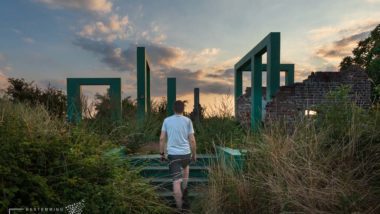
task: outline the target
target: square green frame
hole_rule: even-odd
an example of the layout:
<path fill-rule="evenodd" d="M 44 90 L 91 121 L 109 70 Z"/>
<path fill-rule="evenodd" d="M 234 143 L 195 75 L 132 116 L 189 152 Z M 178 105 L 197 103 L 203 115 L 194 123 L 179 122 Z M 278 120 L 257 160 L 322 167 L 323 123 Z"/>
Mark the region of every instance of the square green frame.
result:
<path fill-rule="evenodd" d="M 79 122 L 82 118 L 81 105 L 81 86 L 86 85 L 90 86 L 99 85 L 109 85 L 109 93 L 111 104 L 111 114 L 112 120 L 117 121 L 121 119 L 121 78 L 67 78 L 67 118 L 69 122 L 73 122 L 75 123 Z"/>

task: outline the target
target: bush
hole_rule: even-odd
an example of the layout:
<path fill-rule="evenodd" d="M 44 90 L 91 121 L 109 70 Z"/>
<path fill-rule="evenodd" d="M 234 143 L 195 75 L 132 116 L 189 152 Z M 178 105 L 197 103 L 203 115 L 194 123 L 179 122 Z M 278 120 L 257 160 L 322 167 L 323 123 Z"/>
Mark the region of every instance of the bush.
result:
<path fill-rule="evenodd" d="M 168 211 L 167 207 L 161 202 L 152 187 L 125 163 L 112 156 L 105 156 L 104 153 L 113 147 L 109 141 L 105 141 L 98 135 L 87 131 L 81 127 L 70 126 L 61 120 L 51 117 L 43 107 L 39 106 L 32 108 L 19 103 L 14 104 L 1 98 L 0 103 L 0 186 L 1 192 L 0 211 L 4 212 L 8 207 L 63 207 L 84 200 L 86 212 L 91 213 L 119 213 L 123 212 L 138 213 L 162 213 Z"/>

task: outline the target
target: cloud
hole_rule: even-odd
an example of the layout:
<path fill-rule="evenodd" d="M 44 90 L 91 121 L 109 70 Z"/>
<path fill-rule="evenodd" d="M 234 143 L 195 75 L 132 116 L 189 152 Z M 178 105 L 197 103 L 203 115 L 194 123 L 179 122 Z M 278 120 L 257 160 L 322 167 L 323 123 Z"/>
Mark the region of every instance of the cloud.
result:
<path fill-rule="evenodd" d="M 227 68 L 229 69 L 222 70 L 218 70 L 212 73 L 208 73 L 206 76 L 210 78 L 215 78 L 227 80 L 233 80 L 234 76 L 234 69 L 232 68 Z"/>
<path fill-rule="evenodd" d="M 333 43 L 326 45 L 321 48 L 317 50 L 316 55 L 325 58 L 337 59 L 341 59 L 346 56 L 351 55 L 352 50 L 354 49 L 359 41 L 364 39 L 368 37 L 370 33 L 370 31 L 365 31 L 367 32 L 363 32 L 349 36 L 333 42 Z"/>
<path fill-rule="evenodd" d="M 210 93 L 223 94 L 228 92 L 232 86 L 230 82 L 226 82 L 210 81 L 206 79 L 206 73 L 201 70 L 194 71 L 190 69 L 180 68 L 175 65 L 184 57 L 185 52 L 179 48 L 167 46 L 150 42 L 143 45 L 146 49 L 148 55 L 151 68 L 151 77 L 152 89 L 155 88 L 152 92 L 152 96 L 162 96 L 166 94 L 166 77 L 177 77 L 177 93 L 180 95 L 192 93 L 194 87 L 200 87 L 204 93 Z M 126 49 L 119 48 L 115 44 L 103 41 L 98 41 L 85 38 L 77 38 L 73 43 L 77 46 L 98 56 L 102 62 L 114 70 L 122 72 L 135 73 L 136 57 L 136 51 L 137 45 L 131 45 Z M 215 50 L 211 50 L 205 54 L 215 54 Z"/>
<path fill-rule="evenodd" d="M 380 22 L 377 18 L 369 18 L 367 19 L 363 19 L 351 20 L 347 22 L 341 23 L 338 24 L 340 25 L 330 26 L 324 26 L 319 28 L 313 29 L 309 31 L 309 39 L 314 42 L 328 41 L 332 39 L 333 40 L 337 40 L 343 37 L 346 37 L 364 32 L 370 31 L 374 29 Z M 378 16 L 380 17 L 380 13 Z"/>
<path fill-rule="evenodd" d="M 131 45 L 126 49 L 124 50 L 116 46 L 112 43 L 84 38 L 77 38 L 73 43 L 78 46 L 85 50 L 89 51 L 100 57 L 102 62 L 106 64 L 113 69 L 119 71 L 131 71 L 135 69 L 136 59 L 136 51 L 137 45 Z M 152 65 L 162 67 L 162 66 L 166 67 L 171 66 L 181 57 L 182 53 L 180 49 L 152 43 L 148 43 L 144 45 L 148 54 L 149 60 Z"/>
<path fill-rule="evenodd" d="M 162 87 L 156 87 L 156 89 L 151 93 L 156 96 L 162 95 L 166 93 L 166 77 L 175 77 L 177 85 L 177 95 L 184 95 L 193 93 L 193 89 L 197 87 L 201 89 L 202 93 L 209 94 L 225 94 L 229 92 L 232 88 L 232 84 L 227 82 L 209 81 L 203 78 L 205 74 L 202 70 L 192 71 L 188 69 L 173 67 L 166 67 L 154 72 L 152 76 L 152 89 L 154 85 Z"/>
<path fill-rule="evenodd" d="M 28 37 L 25 37 L 21 39 L 23 40 L 23 41 L 28 44 L 34 44 L 35 42 L 36 41 L 32 38 Z"/>
<path fill-rule="evenodd" d="M 152 22 L 147 30 L 145 30 L 142 32 L 141 32 L 139 36 L 144 40 L 149 41 L 160 44 L 164 41 L 166 40 L 167 36 L 163 31 L 161 26 L 155 22 Z"/>
<path fill-rule="evenodd" d="M 306 67 L 310 67 L 314 70 L 338 70 L 339 64 L 344 57 L 347 56 L 352 55 L 352 51 L 360 40 L 367 38 L 371 31 L 379 24 L 379 20 L 376 16 L 380 17 L 380 12 L 373 18 L 356 19 L 338 23 L 334 25 L 325 26 L 309 31 L 309 45 L 311 48 L 312 55 L 308 58 L 308 62 L 304 62 Z"/>
<path fill-rule="evenodd" d="M 88 38 L 96 40 L 104 40 L 108 42 L 112 42 L 118 39 L 119 40 L 125 40 L 127 39 L 130 32 L 132 31 L 131 26 L 129 26 L 129 21 L 128 16 L 121 17 L 120 16 L 115 14 L 113 14 L 107 18 L 109 19 L 105 21 L 98 21 L 94 23 L 85 25 L 79 33 L 78 33 L 81 37 Z"/>
<path fill-rule="evenodd" d="M 38 2 L 48 5 L 49 7 L 56 8 L 74 9 L 88 11 L 98 13 L 108 13 L 112 11 L 112 2 L 108 0 L 35 0 Z"/>

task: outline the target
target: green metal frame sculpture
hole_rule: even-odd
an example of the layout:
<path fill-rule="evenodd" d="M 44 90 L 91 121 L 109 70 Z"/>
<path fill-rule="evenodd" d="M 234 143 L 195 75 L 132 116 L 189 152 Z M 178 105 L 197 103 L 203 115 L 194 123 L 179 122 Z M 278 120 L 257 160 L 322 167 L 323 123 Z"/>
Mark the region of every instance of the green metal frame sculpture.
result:
<path fill-rule="evenodd" d="M 237 111 L 237 98 L 242 95 L 242 75 L 243 71 L 251 71 L 251 129 L 255 131 L 258 129 L 261 123 L 262 111 L 261 112 L 262 104 L 262 72 L 266 70 L 267 72 L 267 82 L 266 99 L 268 103 L 279 89 L 280 85 L 280 71 L 282 70 L 286 72 L 286 84 L 288 85 L 294 83 L 294 64 L 280 64 L 280 32 L 273 32 L 268 35 L 239 61 L 235 65 L 235 80 L 234 84 L 235 96 L 235 111 Z M 267 64 L 262 64 L 262 55 L 267 53 Z"/>
<path fill-rule="evenodd" d="M 86 85 L 108 85 L 110 86 L 109 90 L 109 94 L 111 103 L 111 116 L 114 121 L 121 120 L 121 78 L 67 78 L 67 118 L 69 122 L 73 122 L 77 123 L 82 119 L 81 96 L 81 86 Z"/>
<path fill-rule="evenodd" d="M 145 115 L 151 111 L 151 107 L 150 86 L 150 67 L 147 58 L 145 47 L 137 47 L 137 115 L 138 121 L 142 121 L 145 119 Z"/>
<path fill-rule="evenodd" d="M 174 110 L 173 109 L 174 103 L 176 100 L 176 78 L 167 78 L 167 115 L 170 116 L 174 114 Z"/>

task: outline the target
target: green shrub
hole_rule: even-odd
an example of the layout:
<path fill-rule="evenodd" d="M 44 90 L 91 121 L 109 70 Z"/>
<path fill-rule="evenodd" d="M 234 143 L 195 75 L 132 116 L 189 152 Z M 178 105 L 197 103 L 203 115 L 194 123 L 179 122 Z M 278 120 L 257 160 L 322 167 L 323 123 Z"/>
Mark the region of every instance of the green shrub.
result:
<path fill-rule="evenodd" d="M 50 117 L 46 110 L 40 106 L 31 108 L 23 104 L 14 104 L 1 98 L 0 106 L 0 211 L 4 212 L 8 207 L 63 207 L 84 200 L 87 213 L 164 213 L 168 211 L 167 207 L 161 203 L 153 188 L 139 176 L 137 171 L 131 170 L 129 166 L 114 157 L 105 156 L 104 152 L 112 148 L 113 144 L 93 132 L 89 132 L 81 126 L 70 126 L 63 121 Z"/>

